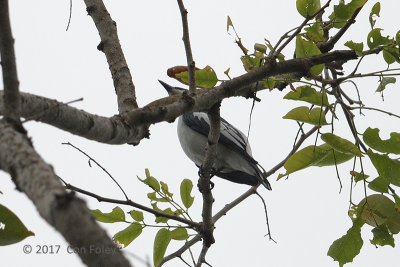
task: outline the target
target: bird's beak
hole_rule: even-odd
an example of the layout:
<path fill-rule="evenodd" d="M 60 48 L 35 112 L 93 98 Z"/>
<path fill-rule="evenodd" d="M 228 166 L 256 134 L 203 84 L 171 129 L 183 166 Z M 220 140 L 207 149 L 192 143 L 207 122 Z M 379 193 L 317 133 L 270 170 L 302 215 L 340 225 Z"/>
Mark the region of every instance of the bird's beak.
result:
<path fill-rule="evenodd" d="M 167 90 L 168 94 L 171 94 L 172 92 L 173 87 L 164 82 L 160 80 L 158 80 L 165 89 Z"/>

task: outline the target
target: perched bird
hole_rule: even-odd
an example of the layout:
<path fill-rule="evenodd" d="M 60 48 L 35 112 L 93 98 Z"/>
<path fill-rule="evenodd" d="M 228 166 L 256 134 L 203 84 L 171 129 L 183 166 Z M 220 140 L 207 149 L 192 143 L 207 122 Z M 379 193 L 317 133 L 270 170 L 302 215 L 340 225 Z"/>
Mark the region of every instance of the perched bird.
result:
<path fill-rule="evenodd" d="M 265 175 L 265 171 L 252 156 L 251 149 L 246 136 L 239 130 L 222 118 L 221 119 L 221 126 L 220 137 L 217 146 L 217 154 L 213 164 L 213 169 L 214 175 L 232 182 L 254 186 L 260 183 L 270 191 L 271 187 Z M 184 152 L 195 164 L 198 168 L 202 165 L 205 154 L 205 149 L 207 142 L 208 133 L 210 128 L 209 120 L 207 114 L 202 112 L 195 112 L 185 114 L 179 117 L 177 129 L 179 141 Z M 181 94 L 185 89 L 177 87 L 173 87 L 164 82 L 159 80 L 159 81 L 167 91 L 169 95 Z"/>

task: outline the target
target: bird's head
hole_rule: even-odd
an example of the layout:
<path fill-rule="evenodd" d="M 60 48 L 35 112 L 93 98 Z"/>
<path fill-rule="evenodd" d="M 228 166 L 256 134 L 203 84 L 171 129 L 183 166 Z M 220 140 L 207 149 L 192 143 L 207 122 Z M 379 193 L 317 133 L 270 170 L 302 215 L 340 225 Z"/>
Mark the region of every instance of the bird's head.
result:
<path fill-rule="evenodd" d="M 170 96 L 173 95 L 180 94 L 184 91 L 185 91 L 187 90 L 183 88 L 170 86 L 170 85 L 160 80 L 159 81 L 166 90 Z"/>

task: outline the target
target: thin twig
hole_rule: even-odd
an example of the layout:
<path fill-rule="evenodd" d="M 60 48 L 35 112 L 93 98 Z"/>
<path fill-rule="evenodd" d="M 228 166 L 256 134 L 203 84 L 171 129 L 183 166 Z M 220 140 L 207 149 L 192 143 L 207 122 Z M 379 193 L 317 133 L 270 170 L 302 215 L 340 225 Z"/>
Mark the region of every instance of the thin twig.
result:
<path fill-rule="evenodd" d="M 199 256 L 198 263 L 197 261 L 196 267 L 202 267 L 200 266 L 204 263 L 206 263 L 205 257 L 206 257 L 207 252 L 209 248 L 209 247 L 203 245 L 202 249 Z"/>
<path fill-rule="evenodd" d="M 72 185 L 62 180 L 64 183 L 66 188 L 68 189 L 94 198 L 101 202 L 113 203 L 118 204 L 130 206 L 143 210 L 152 214 L 156 216 L 157 217 L 163 217 L 167 218 L 186 224 L 195 229 L 199 229 L 200 225 L 199 223 L 188 220 L 181 217 L 157 211 L 145 206 L 135 202 L 129 199 L 125 200 L 115 199 L 104 197 L 99 195 L 80 188 Z"/>
<path fill-rule="evenodd" d="M 286 46 L 291 42 L 293 38 L 297 36 L 298 33 L 300 33 L 302 29 L 309 21 L 317 16 L 323 12 L 329 5 L 331 1 L 332 0 L 329 0 L 328 2 L 315 13 L 312 15 L 307 17 L 302 23 L 288 38 L 273 54 L 273 57 L 277 57 Z"/>
<path fill-rule="evenodd" d="M 319 126 L 314 126 L 314 127 L 310 129 L 307 133 L 301 135 L 299 139 L 289 154 L 279 163 L 272 168 L 267 172 L 265 173 L 267 177 L 268 177 L 274 173 L 283 166 L 286 161 L 296 152 L 304 141 L 316 131 L 321 127 Z"/>
<path fill-rule="evenodd" d="M 168 256 L 164 257 L 162 261 L 157 267 L 160 267 L 167 262 L 181 255 L 188 249 L 202 239 L 200 234 L 198 234 L 190 240 L 186 242 L 183 246 L 173 253 L 169 254 Z"/>
<path fill-rule="evenodd" d="M 196 89 L 195 68 L 195 63 L 193 59 L 191 47 L 189 34 L 189 30 L 187 16 L 187 11 L 185 8 L 182 0 L 177 0 L 179 7 L 181 15 L 182 20 L 183 36 L 182 40 L 183 40 L 186 53 L 188 72 L 189 90 L 191 91 Z"/>
<path fill-rule="evenodd" d="M 66 29 L 66 31 L 68 31 L 70 24 L 72 16 L 72 0 L 70 0 L 70 4 L 69 15 L 68 23 Z"/>
<path fill-rule="evenodd" d="M 267 234 L 265 235 L 269 236 L 269 239 L 276 243 L 276 242 L 272 237 L 271 231 L 270 228 L 268 215 L 267 211 L 267 207 L 264 199 L 256 190 L 255 194 L 259 197 L 263 204 L 266 218 L 267 230 Z"/>
<path fill-rule="evenodd" d="M 211 174 L 215 157 L 216 157 L 217 147 L 218 142 L 220 134 L 220 103 L 216 103 L 208 112 L 208 116 L 210 123 L 210 128 L 208 136 L 208 140 L 206 148 L 206 152 L 203 163 L 201 167 L 200 175 L 198 185 L 203 197 L 202 224 L 201 233 L 203 237 L 203 247 L 210 247 L 215 241 L 213 236 L 214 224 L 212 217 L 212 208 L 214 200 L 211 189 L 210 182 Z"/>
<path fill-rule="evenodd" d="M 355 24 L 355 19 L 361 10 L 363 8 L 361 7 L 357 9 L 356 9 L 352 16 L 346 23 L 334 36 L 330 38 L 327 42 L 321 43 L 317 45 L 321 52 L 324 53 L 329 51 L 332 50 L 335 45 L 341 38 L 344 34 L 349 28 L 354 22 Z"/>
<path fill-rule="evenodd" d="M 258 184 L 257 186 L 253 186 L 241 195 L 235 199 L 231 202 L 227 204 L 211 218 L 216 223 L 219 219 L 225 215 L 232 209 L 238 205 L 246 199 L 253 194 L 255 194 L 258 187 Z M 174 258 L 179 256 L 187 250 L 196 243 L 201 240 L 202 236 L 198 233 L 196 236 L 189 241 L 185 243 L 182 247 L 173 253 L 165 257 L 164 258 L 162 262 L 158 267 L 162 266 L 165 263 Z"/>
<path fill-rule="evenodd" d="M 125 197 L 126 200 L 130 200 L 129 199 L 127 195 L 123 189 L 113 176 L 100 164 L 93 158 L 85 152 L 79 148 L 73 145 L 72 143 L 68 142 L 64 142 L 63 145 L 68 145 L 72 147 L 80 152 L 86 156 L 89 160 L 89 165 L 90 167 L 90 162 L 93 162 L 107 174 L 119 188 L 122 192 Z"/>
<path fill-rule="evenodd" d="M 395 114 L 387 111 L 376 108 L 363 106 L 361 107 L 347 107 L 352 110 L 355 109 L 359 109 L 370 110 L 384 113 L 390 116 L 394 116 L 395 117 L 400 118 L 400 115 Z"/>

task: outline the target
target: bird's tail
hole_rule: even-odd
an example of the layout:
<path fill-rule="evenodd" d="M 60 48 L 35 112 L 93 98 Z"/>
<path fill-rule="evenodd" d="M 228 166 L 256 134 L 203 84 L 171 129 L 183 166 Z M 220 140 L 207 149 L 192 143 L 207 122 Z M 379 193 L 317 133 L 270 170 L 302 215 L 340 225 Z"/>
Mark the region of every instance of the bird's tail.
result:
<path fill-rule="evenodd" d="M 258 172 L 258 177 L 260 182 L 266 189 L 271 190 L 272 190 L 272 188 L 268 180 L 267 179 L 266 172 L 264 168 L 259 164 L 257 162 Z M 260 167 L 261 169 L 261 170 L 259 169 Z"/>

